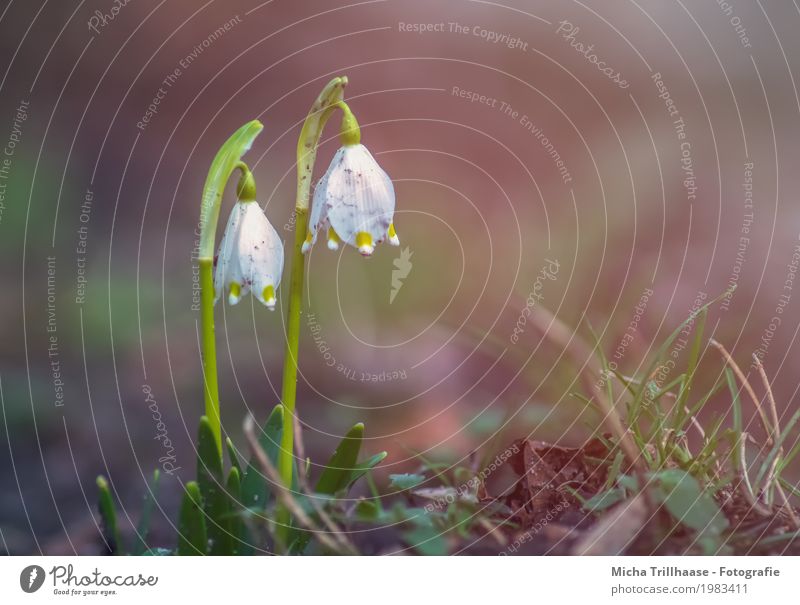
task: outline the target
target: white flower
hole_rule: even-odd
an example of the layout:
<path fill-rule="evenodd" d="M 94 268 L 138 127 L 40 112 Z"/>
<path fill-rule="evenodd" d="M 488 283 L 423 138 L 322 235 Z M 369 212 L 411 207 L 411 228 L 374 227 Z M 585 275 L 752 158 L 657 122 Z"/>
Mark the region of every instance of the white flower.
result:
<path fill-rule="evenodd" d="M 356 247 L 362 255 L 369 256 L 374 250 L 375 245 L 387 238 L 392 245 L 400 245 L 393 223 L 393 215 L 395 207 L 395 193 L 391 179 L 381 168 L 364 145 L 360 144 L 343 145 L 336 153 L 328 169 L 315 188 L 309 223 L 309 232 L 302 248 L 303 253 L 307 252 L 316 241 L 318 230 L 327 228 L 328 248 L 337 250 L 340 242 Z"/>
<path fill-rule="evenodd" d="M 216 302 L 224 291 L 228 292 L 228 303 L 234 305 L 251 290 L 259 301 L 271 310 L 275 307 L 275 291 L 280 283 L 283 267 L 283 245 L 277 232 L 267 218 L 257 202 L 239 200 L 230 214 L 219 248 L 214 281 Z"/>

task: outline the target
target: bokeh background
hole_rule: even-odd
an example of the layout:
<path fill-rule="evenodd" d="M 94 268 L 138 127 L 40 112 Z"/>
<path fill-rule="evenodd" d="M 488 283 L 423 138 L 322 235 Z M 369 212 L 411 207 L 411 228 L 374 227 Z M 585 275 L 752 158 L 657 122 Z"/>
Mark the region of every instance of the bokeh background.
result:
<path fill-rule="evenodd" d="M 350 424 L 366 422 L 369 452 L 390 452 L 378 476 L 414 469 L 417 455 L 453 462 L 528 435 L 572 445 L 583 442 L 596 426 L 574 397 L 578 368 L 521 317 L 527 304 L 548 309 L 588 341 L 590 324 L 622 372 L 633 374 L 698 301 L 711 300 L 736 283 L 734 296 L 712 306 L 708 329 L 747 370 L 754 351 L 763 358 L 782 415 L 797 409 L 799 291 L 792 291 L 800 234 L 798 187 L 800 8 L 782 0 L 568 2 L 448 0 L 301 1 L 8 0 L 0 6 L 0 265 L 2 428 L 0 432 L 0 553 L 95 552 L 98 531 L 93 518 L 95 476 L 105 473 L 130 517 L 135 520 L 146 477 L 172 455 L 159 500 L 163 525 L 175 514 L 181 483 L 194 474 L 193 438 L 202 403 L 193 254 L 203 180 L 217 147 L 240 125 L 256 117 L 266 125 L 246 159 L 256 174 L 260 203 L 288 246 L 293 236 L 294 152 L 300 125 L 320 88 L 335 74 L 349 76 L 346 98 L 362 125 L 363 140 L 395 182 L 400 249 L 382 245 L 368 261 L 349 249 L 333 253 L 318 245 L 309 258 L 298 402 L 307 452 L 316 460 L 327 456 Z M 238 307 L 216 307 L 224 429 L 242 448 L 241 426 L 248 413 L 262 421 L 279 397 L 287 288 L 273 314 L 248 297 Z M 338 147 L 332 126 L 319 151 L 318 176 Z M 412 266 L 392 299 L 392 274 L 403 251 Z M 721 367 L 713 351 L 705 353 L 703 380 L 712 384 Z M 141 122 L 160 87 L 163 92 L 150 122 Z M 226 196 L 222 221 L 233 201 L 232 189 Z M 724 399 L 709 414 L 727 412 Z M 153 419 L 153 398 L 164 427 Z"/>

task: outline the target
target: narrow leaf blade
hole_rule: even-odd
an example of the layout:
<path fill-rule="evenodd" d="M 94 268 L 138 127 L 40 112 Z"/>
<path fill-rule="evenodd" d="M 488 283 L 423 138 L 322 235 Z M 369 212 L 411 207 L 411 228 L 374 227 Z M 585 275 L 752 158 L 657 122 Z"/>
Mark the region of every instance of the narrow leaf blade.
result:
<path fill-rule="evenodd" d="M 134 554 L 140 555 L 149 549 L 147 542 L 150 527 L 150 523 L 155 501 L 157 497 L 160 473 L 157 468 L 153 474 L 153 476 L 146 494 L 139 524 L 137 528 L 138 540 L 137 546 L 134 550 Z"/>
<path fill-rule="evenodd" d="M 207 534 L 205 516 L 202 507 L 202 499 L 199 485 L 194 481 L 186 483 L 185 492 L 181 505 L 179 523 L 179 536 L 177 554 L 184 556 L 194 556 L 206 554 L 207 544 Z"/>
<path fill-rule="evenodd" d="M 206 416 L 200 418 L 198 439 L 197 480 L 205 512 L 208 518 L 207 527 L 211 555 L 225 555 L 230 554 L 232 547 L 231 536 L 227 530 L 229 509 L 229 502 L 222 483 L 223 472 L 221 456 L 217 446 L 211 424 Z"/>
<path fill-rule="evenodd" d="M 255 460 L 251 458 L 241 484 L 242 503 L 246 507 L 265 507 L 267 498 L 271 491 L 268 478 L 264 476 Z M 283 425 L 284 407 L 278 403 L 275 407 L 263 428 L 259 443 L 269 460 L 276 464 L 280 447 Z"/>
<path fill-rule="evenodd" d="M 363 438 L 364 426 L 361 422 L 350 429 L 334 452 L 320 477 L 316 486 L 316 493 L 333 495 L 348 485 L 348 480 L 355 469 Z"/>
<path fill-rule="evenodd" d="M 116 516 L 114 501 L 107 480 L 102 476 L 98 476 L 96 482 L 99 492 L 99 509 L 102 519 L 104 527 L 104 535 L 110 552 L 114 554 L 121 554 L 122 544 Z"/>

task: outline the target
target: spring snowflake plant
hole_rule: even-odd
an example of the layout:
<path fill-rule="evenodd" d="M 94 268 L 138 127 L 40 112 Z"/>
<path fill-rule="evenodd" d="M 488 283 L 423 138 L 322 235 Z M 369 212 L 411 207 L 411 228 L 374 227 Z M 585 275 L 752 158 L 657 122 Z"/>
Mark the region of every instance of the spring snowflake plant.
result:
<path fill-rule="evenodd" d="M 206 414 L 200 418 L 197 445 L 197 479 L 187 483 L 180 509 L 177 542 L 174 548 L 153 548 L 148 542 L 150 518 L 156 497 L 159 475 L 157 470 L 151 482 L 133 545 L 123 545 L 110 485 L 104 477 L 98 477 L 99 503 L 108 551 L 115 554 L 244 555 L 259 551 L 300 555 L 311 547 L 320 552 L 355 552 L 352 546 L 324 509 L 385 458 L 385 451 L 358 462 L 365 427 L 358 422 L 345 436 L 311 488 L 307 472 L 311 461 L 303 461 L 299 473 L 293 444 L 300 320 L 305 266 L 304 257 L 320 229 L 327 229 L 328 246 L 335 249 L 341 242 L 355 247 L 365 256 L 372 255 L 375 245 L 387 238 L 392 245 L 400 244 L 392 222 L 396 198 L 391 180 L 360 141 L 358 122 L 342 97 L 348 78 L 339 76 L 328 83 L 314 102 L 301 130 L 297 148 L 296 224 L 289 283 L 286 342 L 281 400 L 258 433 L 249 417 L 244 428 L 252 458 L 244 465 L 233 442 L 227 437 L 223 449 L 214 329 L 214 304 L 223 297 L 233 306 L 250 292 L 267 308 L 274 309 L 284 265 L 283 243 L 256 200 L 255 178 L 242 159 L 263 127 L 259 120 L 250 121 L 234 133 L 220 149 L 212 163 L 205 184 L 201 206 L 200 268 L 202 368 Z M 308 223 L 310 189 L 318 145 L 326 123 L 337 110 L 342 111 L 341 147 L 316 189 Z M 233 172 L 240 172 L 237 196 L 215 258 L 214 245 L 224 189 Z"/>

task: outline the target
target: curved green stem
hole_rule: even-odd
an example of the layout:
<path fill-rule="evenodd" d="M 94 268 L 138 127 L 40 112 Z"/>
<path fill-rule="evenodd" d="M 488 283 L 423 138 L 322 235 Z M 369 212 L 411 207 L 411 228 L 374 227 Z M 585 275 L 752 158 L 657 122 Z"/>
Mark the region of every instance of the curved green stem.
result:
<path fill-rule="evenodd" d="M 291 487 L 293 472 L 293 423 L 296 398 L 299 342 L 305 263 L 301 250 L 307 234 L 307 217 L 309 206 L 312 178 L 317 149 L 324 126 L 342 98 L 343 90 L 347 83 L 347 78 L 343 76 L 332 79 L 325 87 L 312 106 L 302 128 L 297 147 L 297 187 L 295 213 L 295 234 L 291 260 L 291 270 L 289 298 L 287 317 L 287 337 L 283 371 L 282 392 L 282 403 L 285 409 L 283 430 L 278 462 L 278 471 L 285 485 Z M 289 513 L 282 508 L 279 515 L 279 527 L 282 532 L 288 531 Z"/>
<path fill-rule="evenodd" d="M 264 127 L 258 120 L 253 120 L 240 128 L 223 144 L 212 163 L 204 186 L 200 217 L 200 239 L 198 260 L 200 274 L 201 340 L 205 401 L 205 413 L 209 420 L 220 456 L 222 456 L 221 426 L 216 358 L 214 316 L 214 302 L 215 296 L 213 279 L 215 238 L 223 192 L 231 175 L 238 167 L 246 178 L 250 171 L 241 160 L 242 155 L 249 149 L 253 141 Z"/>
<path fill-rule="evenodd" d="M 340 140 L 343 146 L 358 145 L 361 140 L 361 136 L 359 124 L 346 102 L 340 101 L 337 105 L 341 110 L 343 114 L 340 130 Z"/>

